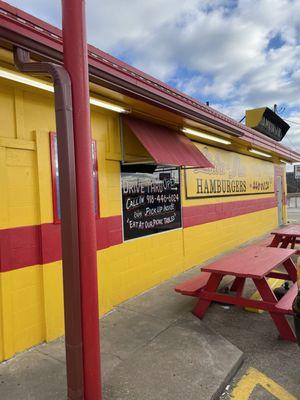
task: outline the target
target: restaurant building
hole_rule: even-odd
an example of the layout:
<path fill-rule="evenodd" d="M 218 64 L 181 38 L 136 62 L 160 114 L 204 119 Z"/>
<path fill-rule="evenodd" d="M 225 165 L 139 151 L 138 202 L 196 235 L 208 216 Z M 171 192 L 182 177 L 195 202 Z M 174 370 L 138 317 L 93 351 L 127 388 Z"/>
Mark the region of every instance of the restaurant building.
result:
<path fill-rule="evenodd" d="M 285 162 L 300 161 L 300 154 L 283 146 L 275 140 L 228 117 L 89 45 L 92 139 L 91 152 L 93 167 L 99 291 L 99 315 L 106 313 L 118 304 L 174 276 L 242 243 L 257 237 L 286 222 L 286 195 Z M 0 213 L 0 361 L 10 358 L 16 353 L 44 341 L 50 341 L 64 334 L 63 299 L 60 233 L 60 209 L 56 127 L 53 88 L 50 79 L 19 72 L 14 64 L 13 45 L 30 50 L 32 60 L 62 62 L 62 48 L 61 31 L 1 1 L 0 2 L 0 186 L 1 190 Z"/>

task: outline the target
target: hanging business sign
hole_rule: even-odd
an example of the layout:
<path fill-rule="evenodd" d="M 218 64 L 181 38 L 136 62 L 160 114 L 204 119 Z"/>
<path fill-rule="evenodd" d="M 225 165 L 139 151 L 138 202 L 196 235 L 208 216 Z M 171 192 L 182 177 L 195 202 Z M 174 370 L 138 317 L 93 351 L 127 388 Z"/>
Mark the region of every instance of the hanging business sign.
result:
<path fill-rule="evenodd" d="M 181 227 L 181 207 L 180 184 L 180 178 L 179 169 L 169 169 L 157 171 L 153 173 L 145 173 L 121 172 L 122 194 L 123 218 L 123 228 L 124 240 L 132 239 L 174 229 Z"/>
<path fill-rule="evenodd" d="M 197 169 L 185 169 L 185 181 L 186 197 L 189 199 L 197 198 L 218 197 L 249 195 L 274 193 L 274 167 L 272 163 L 248 156 L 200 144 L 197 144 L 200 150 L 213 164 L 214 168 Z"/>
<path fill-rule="evenodd" d="M 273 111 L 267 107 L 261 108 L 246 110 L 246 125 L 273 139 L 277 141 L 281 141 L 290 127 L 280 116 Z"/>

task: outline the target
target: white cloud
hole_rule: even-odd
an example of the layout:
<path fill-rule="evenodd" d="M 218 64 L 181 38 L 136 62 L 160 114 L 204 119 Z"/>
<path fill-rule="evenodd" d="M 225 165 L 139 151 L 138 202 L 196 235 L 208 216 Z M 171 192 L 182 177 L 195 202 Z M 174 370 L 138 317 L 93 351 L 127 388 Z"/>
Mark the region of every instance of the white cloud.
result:
<path fill-rule="evenodd" d="M 104 50 L 128 61 L 135 66 L 155 76 L 204 101 L 208 100 L 217 108 L 237 119 L 241 118 L 246 108 L 263 106 L 284 105 L 286 109 L 285 116 L 295 120 L 300 117 L 300 98 L 299 94 L 300 76 L 300 0 L 132 0 L 128 1 L 120 0 L 87 0 L 88 34 L 89 42 Z M 44 2 L 37 0 L 12 0 L 11 3 L 55 24 L 60 26 L 60 1 Z M 295 124 L 289 135 L 300 150 L 300 131 Z"/>
<path fill-rule="evenodd" d="M 44 1 L 38 0 L 7 0 L 8 3 L 21 9 L 22 10 L 27 12 L 47 22 L 56 26 L 60 27 L 61 23 L 61 1 L 59 0 Z"/>
<path fill-rule="evenodd" d="M 296 149 L 300 149 L 300 117 L 299 112 L 295 114 L 292 113 L 287 120 L 287 122 L 290 126 L 290 130 L 288 132 L 286 136 L 283 140 L 283 144 L 295 150 Z"/>

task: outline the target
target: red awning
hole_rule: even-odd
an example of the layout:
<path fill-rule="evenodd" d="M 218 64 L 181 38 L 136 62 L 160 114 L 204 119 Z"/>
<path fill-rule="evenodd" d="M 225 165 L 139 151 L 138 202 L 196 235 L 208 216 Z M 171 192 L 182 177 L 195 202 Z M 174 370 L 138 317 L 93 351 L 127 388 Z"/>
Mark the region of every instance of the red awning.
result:
<path fill-rule="evenodd" d="M 205 157 L 189 138 L 167 127 L 150 122 L 134 118 L 130 116 L 123 116 L 123 121 L 139 140 L 157 164 L 163 165 L 180 166 L 188 166 L 202 168 L 212 168 L 213 164 Z"/>

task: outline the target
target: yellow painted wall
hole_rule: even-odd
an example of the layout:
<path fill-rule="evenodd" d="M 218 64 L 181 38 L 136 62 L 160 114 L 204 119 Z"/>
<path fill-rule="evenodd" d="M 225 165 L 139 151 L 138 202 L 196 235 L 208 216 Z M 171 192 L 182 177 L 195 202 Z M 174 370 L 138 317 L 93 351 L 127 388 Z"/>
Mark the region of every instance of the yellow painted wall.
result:
<path fill-rule="evenodd" d="M 49 341 L 53 340 L 64 333 L 64 322 L 63 307 L 64 303 L 63 298 L 63 290 L 62 267 L 61 261 L 58 261 L 47 264 L 43 266 L 43 273 L 41 286 L 43 287 L 44 311 L 45 329 L 44 336 L 44 340 Z"/>
<path fill-rule="evenodd" d="M 1 325 L 2 337 L 2 354 L 4 359 L 11 358 L 14 354 L 45 340 L 45 325 L 43 303 L 43 292 L 42 275 L 43 271 L 41 266 L 33 266 L 8 272 L 1 273 L 0 278 L 1 285 L 2 315 Z"/>
<path fill-rule="evenodd" d="M 276 226 L 277 222 L 277 208 L 270 209 L 256 212 L 201 225 L 191 227 L 184 230 L 185 250 L 185 260 L 187 268 L 202 262 L 221 253 L 229 250 L 237 246 L 254 238 L 262 235 Z"/>
<path fill-rule="evenodd" d="M 99 305 L 101 314 L 105 313 L 121 302 L 144 291 L 177 274 L 200 263 L 205 260 L 263 233 L 277 225 L 277 209 L 274 208 L 237 217 L 133 240 L 98 252 Z M 53 216 L 49 140 L 49 132 L 55 130 L 53 99 L 51 94 L 0 79 L 0 183 L 1 191 L 0 214 L 0 229 L 49 223 L 53 223 Z M 0 273 L 0 360 L 7 359 L 17 352 L 24 350 L 45 340 L 50 341 L 63 334 L 64 328 L 63 311 L 62 271 L 61 261 L 42 265 L 37 265 Z M 93 137 L 97 144 L 99 173 L 100 211 L 102 217 L 121 215 L 120 178 L 120 160 L 121 156 L 118 115 L 93 107 L 91 117 Z M 231 200 L 231 198 L 219 199 L 183 200 L 183 206 L 190 206 Z M 248 200 L 257 196 L 246 196 Z M 245 199 L 241 196 L 233 200 Z"/>

